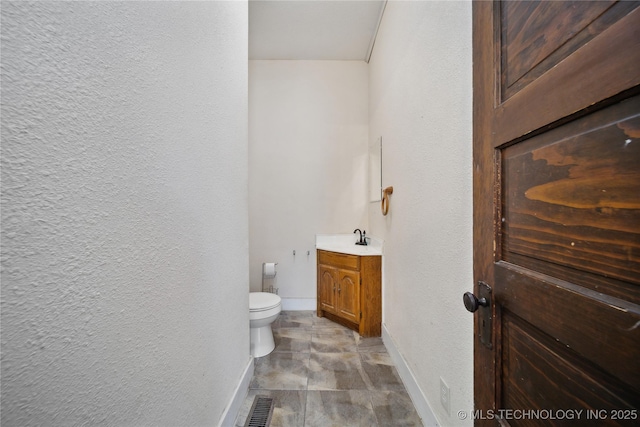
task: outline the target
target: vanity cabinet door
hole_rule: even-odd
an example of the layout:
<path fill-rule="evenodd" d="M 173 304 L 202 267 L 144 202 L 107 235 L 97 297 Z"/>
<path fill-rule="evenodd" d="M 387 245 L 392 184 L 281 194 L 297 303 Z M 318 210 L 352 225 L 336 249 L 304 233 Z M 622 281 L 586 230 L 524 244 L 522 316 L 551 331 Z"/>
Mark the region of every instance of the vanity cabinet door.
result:
<path fill-rule="evenodd" d="M 358 271 L 339 269 L 338 271 L 337 306 L 338 312 L 336 313 L 345 319 L 357 324 L 360 324 L 360 274 Z"/>
<path fill-rule="evenodd" d="M 336 309 L 337 275 L 337 269 L 333 267 L 325 265 L 318 265 L 318 300 L 319 310 L 325 310 L 332 313 L 337 313 Z"/>

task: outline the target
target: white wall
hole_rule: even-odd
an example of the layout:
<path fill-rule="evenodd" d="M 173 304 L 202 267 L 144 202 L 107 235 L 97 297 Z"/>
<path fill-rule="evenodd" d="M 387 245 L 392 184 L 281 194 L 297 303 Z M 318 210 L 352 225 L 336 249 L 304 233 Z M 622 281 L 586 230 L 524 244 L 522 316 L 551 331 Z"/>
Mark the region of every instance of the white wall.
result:
<path fill-rule="evenodd" d="M 385 325 L 415 377 L 439 423 L 446 426 L 471 425 L 471 420 L 461 421 L 456 415 L 459 410 L 473 409 L 473 316 L 463 308 L 461 295 L 472 288 L 472 127 L 471 2 L 454 1 L 402 2 L 391 1 L 387 5 L 370 64 L 370 140 L 383 136 L 383 187 L 392 185 L 394 189 L 388 216 L 381 216 L 379 204 L 371 204 L 369 211 L 371 232 L 385 239 L 385 268 L 384 313 Z M 451 416 L 446 413 L 439 400 L 439 380 L 441 376 L 451 389 Z"/>
<path fill-rule="evenodd" d="M 2 2 L 2 396 L 1 421 L 3 426 L 136 425 L 217 425 L 249 361 L 248 283 L 247 58 L 247 6 L 245 2 L 97 2 L 38 3 Z"/>
<path fill-rule="evenodd" d="M 284 309 L 294 307 L 287 300 L 305 300 L 315 307 L 316 283 L 315 233 L 352 233 L 355 228 L 367 228 L 368 96 L 368 71 L 366 63 L 359 61 L 249 61 L 249 141 L 250 249 L 251 291 L 260 290 L 262 262 L 278 262 L 276 284 L 283 299 Z"/>

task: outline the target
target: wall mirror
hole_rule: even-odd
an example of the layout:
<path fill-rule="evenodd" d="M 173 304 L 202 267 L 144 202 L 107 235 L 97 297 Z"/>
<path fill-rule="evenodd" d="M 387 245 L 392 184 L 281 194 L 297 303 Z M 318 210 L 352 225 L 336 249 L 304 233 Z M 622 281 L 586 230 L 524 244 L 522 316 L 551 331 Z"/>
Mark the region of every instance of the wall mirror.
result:
<path fill-rule="evenodd" d="M 379 137 L 369 144 L 369 197 L 370 202 L 376 202 L 381 200 L 382 180 L 382 137 Z"/>

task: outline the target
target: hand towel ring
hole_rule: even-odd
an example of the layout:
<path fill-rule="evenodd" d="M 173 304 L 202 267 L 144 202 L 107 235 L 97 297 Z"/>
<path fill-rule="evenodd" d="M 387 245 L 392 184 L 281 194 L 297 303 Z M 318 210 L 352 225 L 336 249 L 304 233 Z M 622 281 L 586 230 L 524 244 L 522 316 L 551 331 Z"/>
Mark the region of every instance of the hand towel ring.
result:
<path fill-rule="evenodd" d="M 389 194 L 390 196 L 393 192 L 393 187 L 392 186 L 385 188 L 383 191 L 383 196 L 381 200 L 381 207 L 382 213 L 385 217 L 387 215 L 390 205 Z"/>

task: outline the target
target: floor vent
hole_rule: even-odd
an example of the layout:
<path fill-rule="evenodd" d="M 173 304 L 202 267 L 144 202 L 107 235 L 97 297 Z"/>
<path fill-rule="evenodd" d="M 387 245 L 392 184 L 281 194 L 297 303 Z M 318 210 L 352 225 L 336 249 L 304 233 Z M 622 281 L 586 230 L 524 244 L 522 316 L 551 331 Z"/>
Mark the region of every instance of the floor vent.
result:
<path fill-rule="evenodd" d="M 265 396 L 257 395 L 255 398 L 244 427 L 267 427 L 270 425 L 274 404 L 273 399 Z"/>

